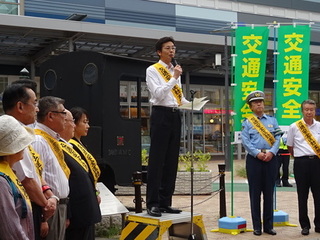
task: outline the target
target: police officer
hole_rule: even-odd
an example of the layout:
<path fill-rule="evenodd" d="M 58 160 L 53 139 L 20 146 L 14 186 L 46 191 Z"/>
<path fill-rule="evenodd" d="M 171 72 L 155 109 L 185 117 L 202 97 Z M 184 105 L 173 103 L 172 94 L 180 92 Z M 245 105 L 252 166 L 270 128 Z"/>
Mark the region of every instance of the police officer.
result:
<path fill-rule="evenodd" d="M 275 118 L 264 114 L 264 100 L 265 94 L 261 91 L 253 91 L 247 96 L 246 101 L 250 108 L 253 114 L 248 116 L 242 123 L 242 143 L 247 152 L 246 159 L 246 168 L 249 187 L 249 193 L 252 219 L 254 231 L 253 235 L 262 235 L 262 230 L 260 200 L 261 193 L 263 193 L 263 231 L 268 234 L 272 235 L 276 235 L 276 232 L 273 228 L 273 195 L 278 166 L 276 157 L 275 157 L 278 151 L 280 135 L 282 133 Z"/>
<path fill-rule="evenodd" d="M 290 154 L 288 148 L 286 144 L 287 138 L 286 138 L 282 136 L 280 139 L 280 141 L 279 150 L 277 155 L 278 163 L 278 167 L 279 169 L 277 178 L 276 182 L 276 186 L 279 187 L 283 186 L 284 187 L 293 187 L 293 185 L 289 183 L 288 178 L 289 180 L 289 172 Z M 280 171 L 282 165 L 282 176 L 280 180 Z M 282 180 L 282 184 L 281 186 L 281 182 Z"/>

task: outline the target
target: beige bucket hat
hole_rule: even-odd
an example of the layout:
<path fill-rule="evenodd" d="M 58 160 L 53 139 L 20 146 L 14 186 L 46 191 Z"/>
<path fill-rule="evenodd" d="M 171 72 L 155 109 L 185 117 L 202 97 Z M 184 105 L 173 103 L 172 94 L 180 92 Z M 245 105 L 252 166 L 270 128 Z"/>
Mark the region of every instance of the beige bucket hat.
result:
<path fill-rule="evenodd" d="M 0 117 L 0 156 L 2 156 L 11 155 L 19 152 L 25 148 L 29 145 L 34 141 L 35 135 L 33 129 L 26 127 L 22 126 L 14 117 L 7 115 L 3 115 L 1 116 Z"/>

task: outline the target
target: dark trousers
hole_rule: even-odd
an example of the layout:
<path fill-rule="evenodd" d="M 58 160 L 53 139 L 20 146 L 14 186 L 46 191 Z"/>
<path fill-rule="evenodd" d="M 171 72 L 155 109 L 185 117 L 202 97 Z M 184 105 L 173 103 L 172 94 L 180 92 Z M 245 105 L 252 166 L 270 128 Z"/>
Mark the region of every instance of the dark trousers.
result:
<path fill-rule="evenodd" d="M 278 180 L 280 184 L 280 171 L 282 165 L 282 175 L 281 180 L 284 181 L 288 181 L 289 177 L 289 169 L 290 157 L 289 153 L 281 153 L 279 149 L 278 155 L 277 153 L 278 166 L 279 172 L 278 170 L 277 182 Z M 289 154 L 287 155 L 281 155 L 283 154 Z"/>
<path fill-rule="evenodd" d="M 33 202 L 31 202 L 32 206 L 32 210 L 33 218 L 34 228 L 35 240 L 38 240 L 43 239 L 40 236 L 41 221 L 42 211 L 42 207 Z"/>
<path fill-rule="evenodd" d="M 180 112 L 178 111 L 173 112 L 172 109 L 163 107 L 153 107 L 151 117 L 151 126 L 150 131 L 151 143 L 149 155 L 148 171 L 147 190 L 146 201 L 147 199 L 147 207 L 162 207 L 171 206 L 172 202 L 172 196 L 174 192 L 177 172 L 181 131 L 181 119 Z"/>
<path fill-rule="evenodd" d="M 308 215 L 308 200 L 309 190 L 310 188 L 313 195 L 314 203 L 314 209 L 315 207 L 314 214 L 315 216 L 314 221 L 315 227 L 320 229 L 320 159 L 316 156 L 313 160 L 308 157 L 296 157 L 294 161 L 294 174 L 297 187 L 298 200 L 299 214 L 299 220 L 301 228 L 311 228 L 310 221 Z"/>
<path fill-rule="evenodd" d="M 277 161 L 275 156 L 268 162 L 264 162 L 259 159 L 247 154 L 246 159 L 246 167 L 247 175 L 249 186 L 249 191 L 251 211 L 252 221 L 254 230 L 262 230 L 261 217 L 261 206 L 260 202 L 261 192 L 263 195 L 263 226 L 264 230 L 269 230 L 273 228 L 273 196 L 277 171 Z"/>
<path fill-rule="evenodd" d="M 66 240 L 73 240 L 77 239 L 86 240 L 94 240 L 95 238 L 95 226 L 93 223 L 93 225 L 81 227 L 82 228 L 67 228 L 66 231 Z"/>

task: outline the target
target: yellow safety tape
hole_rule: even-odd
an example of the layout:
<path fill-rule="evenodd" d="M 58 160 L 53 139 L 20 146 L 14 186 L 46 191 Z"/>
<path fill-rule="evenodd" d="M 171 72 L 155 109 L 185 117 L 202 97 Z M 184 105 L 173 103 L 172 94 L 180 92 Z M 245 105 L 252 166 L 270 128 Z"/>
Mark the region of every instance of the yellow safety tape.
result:
<path fill-rule="evenodd" d="M 138 225 L 140 223 L 131 222 L 129 223 L 128 223 L 124 229 L 122 231 L 121 235 L 120 240 L 124 240 Z"/>
<path fill-rule="evenodd" d="M 157 230 L 157 226 L 153 226 L 149 225 L 134 239 L 137 240 L 143 240 L 147 239 L 147 237 L 151 236 L 149 235 L 153 233 L 156 228 Z"/>

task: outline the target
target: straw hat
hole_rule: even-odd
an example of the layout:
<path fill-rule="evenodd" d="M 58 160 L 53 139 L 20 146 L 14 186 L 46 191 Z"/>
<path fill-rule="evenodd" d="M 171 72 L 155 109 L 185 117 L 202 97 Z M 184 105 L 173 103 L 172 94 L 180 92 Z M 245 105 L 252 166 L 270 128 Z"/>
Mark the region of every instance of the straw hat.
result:
<path fill-rule="evenodd" d="M 19 152 L 25 148 L 33 142 L 34 138 L 34 133 L 33 129 L 26 127 L 22 126 L 14 117 L 7 115 L 2 115 L 4 116 L 0 116 L 0 156 L 11 155 Z"/>

